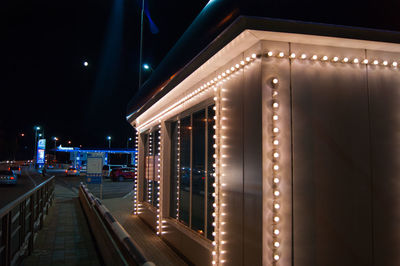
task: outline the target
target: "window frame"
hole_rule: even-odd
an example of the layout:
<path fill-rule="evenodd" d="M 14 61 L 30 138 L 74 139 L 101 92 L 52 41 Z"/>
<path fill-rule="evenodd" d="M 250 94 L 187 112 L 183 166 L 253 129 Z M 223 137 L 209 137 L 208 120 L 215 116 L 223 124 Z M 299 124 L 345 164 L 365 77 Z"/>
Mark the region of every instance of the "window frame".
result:
<path fill-rule="evenodd" d="M 209 181 L 208 152 L 208 131 L 209 123 L 206 121 L 204 136 L 204 169 L 205 173 L 204 192 L 204 231 L 201 233 L 192 228 L 192 217 L 193 213 L 192 209 L 193 183 L 193 130 L 191 131 L 190 136 L 190 193 L 189 216 L 189 224 L 187 225 L 175 217 L 172 216 L 172 201 L 170 201 L 168 208 L 167 217 L 176 221 L 180 225 L 200 236 L 208 241 L 213 241 L 213 238 L 209 238 L 208 230 L 210 230 L 208 220 L 208 202 L 209 192 L 208 194 Z M 166 123 L 172 124 L 181 120 L 189 116 L 190 118 L 190 124 L 193 128 L 193 114 L 204 109 L 205 113 L 205 119 L 210 119 L 208 116 L 208 108 L 215 105 L 215 101 L 212 99 L 208 99 L 192 107 L 187 109 L 171 118 L 166 121 Z M 173 191 L 172 187 L 174 177 L 172 173 L 173 173 L 171 168 L 169 172 L 170 180 L 168 186 L 170 198 Z M 172 156 L 172 149 L 174 149 L 174 142 L 172 132 L 172 126 L 169 126 L 171 139 L 170 142 L 170 152 L 169 156 Z M 177 163 L 172 161 L 176 159 L 171 157 L 171 167 L 177 167 Z M 215 228 L 211 225 L 211 233 Z M 181 178 L 179 173 L 177 178 Z M 175 211 L 179 213 L 179 209 Z M 215 202 L 215 197 L 212 201 Z"/>

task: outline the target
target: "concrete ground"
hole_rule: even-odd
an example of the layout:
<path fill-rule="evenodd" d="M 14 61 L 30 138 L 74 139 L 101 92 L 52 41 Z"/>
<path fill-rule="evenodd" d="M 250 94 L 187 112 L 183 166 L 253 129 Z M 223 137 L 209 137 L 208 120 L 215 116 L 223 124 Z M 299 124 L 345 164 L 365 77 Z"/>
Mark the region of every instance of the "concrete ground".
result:
<path fill-rule="evenodd" d="M 55 200 L 44 222 L 44 226 L 38 235 L 34 245 L 34 252 L 22 262 L 22 265 L 31 266 L 60 265 L 77 265 L 92 266 L 103 265 L 95 246 L 94 241 L 89 230 L 87 222 L 79 202 L 77 191 L 68 186 L 56 178 L 55 195 Z"/>

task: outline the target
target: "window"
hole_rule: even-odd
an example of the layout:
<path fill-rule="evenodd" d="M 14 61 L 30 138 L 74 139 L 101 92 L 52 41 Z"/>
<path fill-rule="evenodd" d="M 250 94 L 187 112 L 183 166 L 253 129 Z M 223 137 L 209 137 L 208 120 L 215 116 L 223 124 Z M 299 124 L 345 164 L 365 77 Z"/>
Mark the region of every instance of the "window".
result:
<path fill-rule="evenodd" d="M 145 154 L 145 176 L 143 185 L 142 190 L 144 196 L 143 200 L 149 203 L 155 207 L 157 207 L 158 202 L 159 180 L 159 162 L 160 142 L 159 138 L 160 134 L 158 130 L 155 130 L 150 132 L 143 135 L 144 148 Z"/>
<path fill-rule="evenodd" d="M 214 198 L 212 195 L 214 191 L 213 185 L 214 181 L 213 156 L 215 152 L 214 145 L 214 113 L 213 106 L 209 106 L 173 122 L 171 126 L 172 137 L 171 162 L 171 183 L 170 216 L 176 218 L 182 223 L 199 233 L 212 240 L 213 238 L 212 233 L 214 229 L 212 225 L 213 221 L 213 216 L 212 218 Z"/>

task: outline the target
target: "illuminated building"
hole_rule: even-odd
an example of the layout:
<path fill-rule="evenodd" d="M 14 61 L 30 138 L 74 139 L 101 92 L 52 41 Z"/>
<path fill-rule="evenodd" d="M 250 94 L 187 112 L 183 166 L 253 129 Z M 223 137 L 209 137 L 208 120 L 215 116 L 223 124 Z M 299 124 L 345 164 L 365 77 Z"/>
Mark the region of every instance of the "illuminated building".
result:
<path fill-rule="evenodd" d="M 143 105 L 130 104 L 127 120 L 138 130 L 138 144 L 139 158 L 134 211 L 166 241 L 195 265 L 396 265 L 400 263 L 400 256 L 396 249 L 400 244 L 399 224 L 400 218 L 400 182 L 397 176 L 400 169 L 399 159 L 400 95 L 400 37 L 398 33 L 263 18 L 235 14 L 219 33 L 176 72 L 166 74 L 171 56 L 161 65 L 161 70 L 143 87 L 151 92 Z"/>

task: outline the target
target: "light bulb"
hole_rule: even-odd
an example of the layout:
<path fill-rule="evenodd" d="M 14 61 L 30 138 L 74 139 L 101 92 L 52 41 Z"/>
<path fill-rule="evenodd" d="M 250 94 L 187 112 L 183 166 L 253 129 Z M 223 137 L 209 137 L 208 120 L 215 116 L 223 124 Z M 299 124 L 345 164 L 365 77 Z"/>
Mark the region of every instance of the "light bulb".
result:
<path fill-rule="evenodd" d="M 279 115 L 273 115 L 273 120 L 276 121 L 277 121 L 279 117 L 277 116 Z"/>
<path fill-rule="evenodd" d="M 339 59 L 336 55 L 333 59 L 334 62 L 337 62 Z"/>
<path fill-rule="evenodd" d="M 278 248 L 280 245 L 280 243 L 276 241 L 275 243 L 274 241 L 274 247 Z"/>
<path fill-rule="evenodd" d="M 275 210 L 276 209 L 280 209 L 280 205 L 277 203 L 275 204 L 274 205 Z"/>
<path fill-rule="evenodd" d="M 275 127 L 274 129 L 273 127 L 273 132 L 275 133 L 279 133 L 279 128 Z"/>
<path fill-rule="evenodd" d="M 349 60 L 346 56 L 343 60 L 343 62 L 347 63 Z"/>
<path fill-rule="evenodd" d="M 294 59 L 296 57 L 295 53 L 291 53 L 290 58 Z"/>
<path fill-rule="evenodd" d="M 368 59 L 364 59 L 363 62 L 363 64 L 368 64 L 369 60 L 368 62 Z"/>
<path fill-rule="evenodd" d="M 279 145 L 279 140 L 274 140 L 273 143 L 275 145 Z"/>
<path fill-rule="evenodd" d="M 280 194 L 281 193 L 277 190 L 275 190 L 274 193 L 274 195 L 278 197 Z"/>
<path fill-rule="evenodd" d="M 277 261 L 280 259 L 279 255 L 275 254 L 274 256 L 274 260 Z"/>
<path fill-rule="evenodd" d="M 279 235 L 280 231 L 277 229 L 275 229 L 274 232 L 275 235 Z"/>
<path fill-rule="evenodd" d="M 276 151 L 273 155 L 274 158 L 279 158 L 279 153 L 277 152 Z"/>
<path fill-rule="evenodd" d="M 359 62 L 358 58 L 355 58 L 353 61 L 353 63 L 358 64 Z"/>
<path fill-rule="evenodd" d="M 279 178 L 274 178 L 274 180 L 273 180 L 275 184 L 278 184 L 279 182 Z"/>
<path fill-rule="evenodd" d="M 284 57 L 284 53 L 282 52 L 281 52 L 277 55 L 280 57 Z"/>
<path fill-rule="evenodd" d="M 279 170 L 279 165 L 275 164 L 273 167 L 273 168 L 275 171 Z"/>
<path fill-rule="evenodd" d="M 379 61 L 378 60 L 374 60 L 373 63 L 374 65 L 378 65 L 379 63 Z"/>
<path fill-rule="evenodd" d="M 254 60 L 257 56 L 254 52 L 251 56 Z"/>
<path fill-rule="evenodd" d="M 306 57 L 306 54 L 302 54 L 301 57 L 301 59 L 306 59 L 307 55 Z"/>
<path fill-rule="evenodd" d="M 322 59 L 324 61 L 328 60 L 328 56 L 323 56 Z"/>
<path fill-rule="evenodd" d="M 272 81 L 273 84 L 278 84 L 279 80 L 277 78 L 273 78 Z"/>
<path fill-rule="evenodd" d="M 317 60 L 318 56 L 317 58 L 317 55 L 313 55 L 312 58 L 312 60 Z"/>
<path fill-rule="evenodd" d="M 398 63 L 397 62 L 393 62 L 392 65 L 393 67 L 397 67 Z"/>
<path fill-rule="evenodd" d="M 274 219 L 275 222 L 279 222 L 280 220 L 281 219 L 277 216 L 275 216 Z"/>
<path fill-rule="evenodd" d="M 388 65 L 388 61 L 384 60 L 386 61 L 383 61 L 383 65 L 387 66 Z"/>
<path fill-rule="evenodd" d="M 272 106 L 274 107 L 272 108 L 278 108 L 279 106 L 280 105 L 276 102 L 274 102 Z"/>
<path fill-rule="evenodd" d="M 273 56 L 273 52 L 271 51 L 270 51 L 266 54 L 269 56 Z"/>

